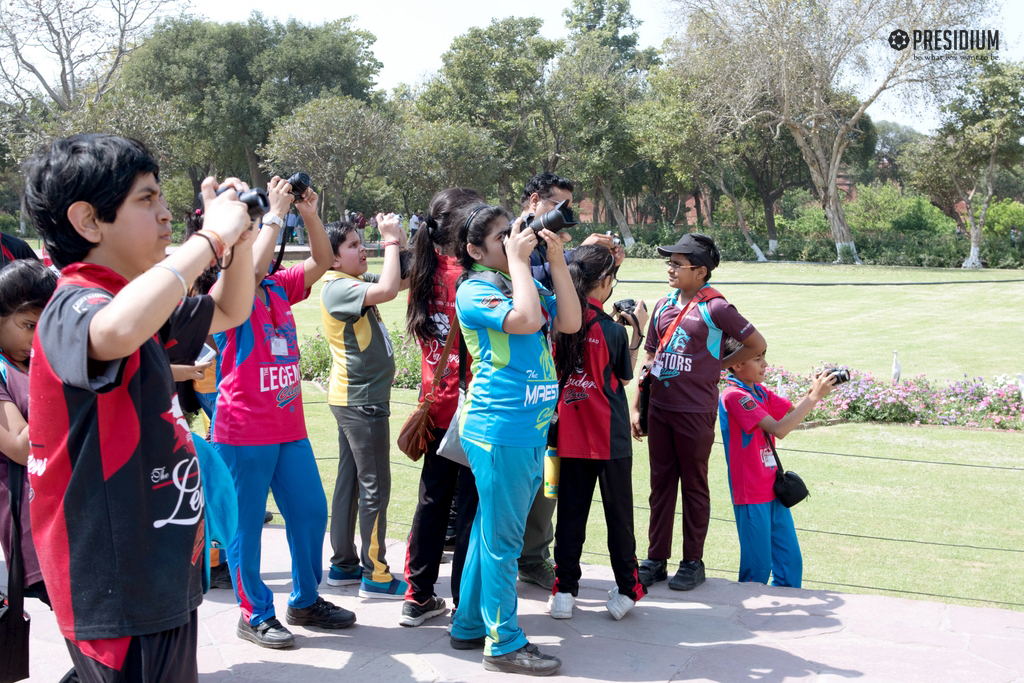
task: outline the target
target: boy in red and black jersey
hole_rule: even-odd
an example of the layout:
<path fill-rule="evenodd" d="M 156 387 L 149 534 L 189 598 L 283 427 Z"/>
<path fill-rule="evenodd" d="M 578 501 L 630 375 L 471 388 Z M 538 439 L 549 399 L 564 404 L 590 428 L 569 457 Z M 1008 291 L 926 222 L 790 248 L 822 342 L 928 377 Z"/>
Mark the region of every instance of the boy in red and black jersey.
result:
<path fill-rule="evenodd" d="M 40 563 L 57 620 L 81 679 L 92 681 L 196 681 L 197 606 L 201 601 L 205 530 L 202 485 L 191 434 L 179 406 L 165 348 L 179 345 L 195 356 L 209 332 L 231 328 L 248 317 L 254 290 L 248 211 L 234 193 L 246 188 L 239 180 L 227 181 L 220 196 L 214 178 L 203 181 L 207 228 L 164 259 L 171 238 L 170 215 L 160 190 L 157 164 L 140 142 L 91 133 L 58 140 L 28 161 L 26 196 L 29 212 L 63 278 L 39 320 L 30 369 L 31 517 Z M 189 284 L 230 244 L 236 255 L 210 296 L 186 297 Z"/>

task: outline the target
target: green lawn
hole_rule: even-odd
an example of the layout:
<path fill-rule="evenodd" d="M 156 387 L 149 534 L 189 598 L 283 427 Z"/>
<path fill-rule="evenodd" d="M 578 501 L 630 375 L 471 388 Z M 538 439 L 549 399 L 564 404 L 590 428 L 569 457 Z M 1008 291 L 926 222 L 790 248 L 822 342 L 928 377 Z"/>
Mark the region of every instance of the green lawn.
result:
<path fill-rule="evenodd" d="M 1019 433 L 867 424 L 848 424 L 795 432 L 780 444 L 783 461 L 807 480 L 813 496 L 793 509 L 804 554 L 805 587 L 873 593 L 868 587 L 1024 604 L 1024 578 L 1018 570 L 1022 553 L 990 549 L 1024 550 L 1024 503 L 1019 493 L 1024 483 L 1024 438 Z M 967 273 L 955 270 L 777 264 L 725 263 L 715 274 L 714 284 L 767 336 L 772 363 L 801 372 L 828 359 L 886 376 L 894 349 L 899 349 L 905 377 L 923 373 L 932 379 L 983 376 L 1021 371 L 1018 312 L 1024 302 L 1024 283 L 898 287 L 895 282 L 1017 280 L 1017 272 L 991 270 Z M 714 447 L 711 470 L 712 518 L 705 558 L 710 575 L 735 579 L 738 549 L 721 446 Z M 307 422 L 326 490 L 330 497 L 335 479 L 336 427 L 319 386 L 305 383 Z M 394 448 L 390 537 L 404 537 L 417 500 L 418 468 Z M 628 261 L 620 273 L 621 280 L 658 280 L 659 284 L 620 284 L 613 297 L 655 298 L 667 290 L 660 261 Z M 634 488 L 639 556 L 646 552 L 648 469 L 645 443 L 635 447 Z M 600 503 L 595 503 L 589 525 L 585 561 L 605 564 L 605 526 Z M 317 286 L 309 300 L 294 308 L 301 336 L 321 327 Z M 392 438 L 416 403 L 416 391 L 393 391 Z M 728 284 L 748 282 L 886 282 L 886 287 L 802 287 Z M 404 321 L 405 297 L 380 307 L 389 328 Z M 864 538 L 857 535 L 951 544 L 944 546 Z M 909 460 L 1018 468 L 1007 469 L 916 463 Z M 918 596 L 979 605 L 974 601 Z M 872 458 L 843 457 L 819 452 L 867 456 Z M 681 537 L 677 521 L 676 548 Z"/>

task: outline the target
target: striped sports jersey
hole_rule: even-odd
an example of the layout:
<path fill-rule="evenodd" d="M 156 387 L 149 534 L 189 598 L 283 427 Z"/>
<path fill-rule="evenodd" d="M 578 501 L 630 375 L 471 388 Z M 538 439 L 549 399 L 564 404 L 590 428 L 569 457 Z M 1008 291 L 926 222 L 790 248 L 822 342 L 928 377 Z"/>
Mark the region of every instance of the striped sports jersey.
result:
<path fill-rule="evenodd" d="M 380 318 L 377 306 L 363 306 L 367 290 L 380 279 L 378 275 L 368 274 L 358 277 L 331 270 L 325 277 L 326 281 L 321 292 L 321 313 L 332 356 L 332 363 L 327 403 L 338 406 L 353 406 L 386 403 L 390 400 L 390 392 L 395 373 L 394 355 L 389 335 Z"/>

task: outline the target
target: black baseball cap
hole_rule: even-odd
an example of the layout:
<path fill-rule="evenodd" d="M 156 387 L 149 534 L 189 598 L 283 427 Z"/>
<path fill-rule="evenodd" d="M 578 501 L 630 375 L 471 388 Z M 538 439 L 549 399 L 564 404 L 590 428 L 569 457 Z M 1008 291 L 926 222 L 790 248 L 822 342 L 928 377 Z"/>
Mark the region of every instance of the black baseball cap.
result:
<path fill-rule="evenodd" d="M 700 265 L 706 267 L 709 273 L 720 264 L 720 253 L 712 238 L 706 235 L 690 234 L 684 234 L 674 245 L 661 246 L 657 248 L 659 255 L 668 256 L 672 254 L 681 254 L 686 255 L 693 265 Z"/>

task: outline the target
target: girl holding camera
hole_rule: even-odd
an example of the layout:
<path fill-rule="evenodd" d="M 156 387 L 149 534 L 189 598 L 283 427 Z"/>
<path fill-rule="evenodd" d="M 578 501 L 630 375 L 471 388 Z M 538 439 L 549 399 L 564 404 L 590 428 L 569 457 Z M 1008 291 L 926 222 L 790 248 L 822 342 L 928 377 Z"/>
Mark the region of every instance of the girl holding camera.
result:
<path fill-rule="evenodd" d="M 633 522 L 630 422 L 625 386 L 633 377 L 633 358 L 641 339 L 639 331 L 647 321 L 642 302 L 633 311 L 640 318 L 634 330 L 633 348 L 629 345 L 625 328 L 603 311 L 603 304 L 610 298 L 614 284 L 615 263 L 612 252 L 604 246 L 584 245 L 577 249 L 568 268 L 583 310 L 584 324 L 575 334 L 555 334 L 555 358 L 560 384 L 557 418 L 551 427 L 560 462 L 559 491 L 559 514 L 554 547 L 556 581 L 548 606 L 553 619 L 570 619 L 581 576 L 580 561 L 595 484 L 599 483 L 608 531 L 608 548 L 617 585 L 609 592 L 608 611 L 619 621 L 646 592 L 639 580 Z"/>
<path fill-rule="evenodd" d="M 463 338 L 473 361 L 473 378 L 460 421 L 461 441 L 475 478 L 479 500 L 462 577 L 461 602 L 451 628 L 451 645 L 457 649 L 484 648 L 484 669 L 543 676 L 553 673 L 562 665 L 559 659 L 541 653 L 517 625 L 516 563 L 522 548 L 526 517 L 540 484 L 548 426 L 556 405 L 558 386 L 548 335 L 550 330 L 571 334 L 580 328 L 580 309 L 558 237 L 547 230 L 521 230 L 522 218 L 509 227 L 509 215 L 502 207 L 481 205 L 466 208 L 459 230 L 459 259 L 467 275 L 456 293 L 456 310 Z M 530 274 L 529 257 L 541 239 L 546 244 L 555 293 L 542 289 Z"/>

